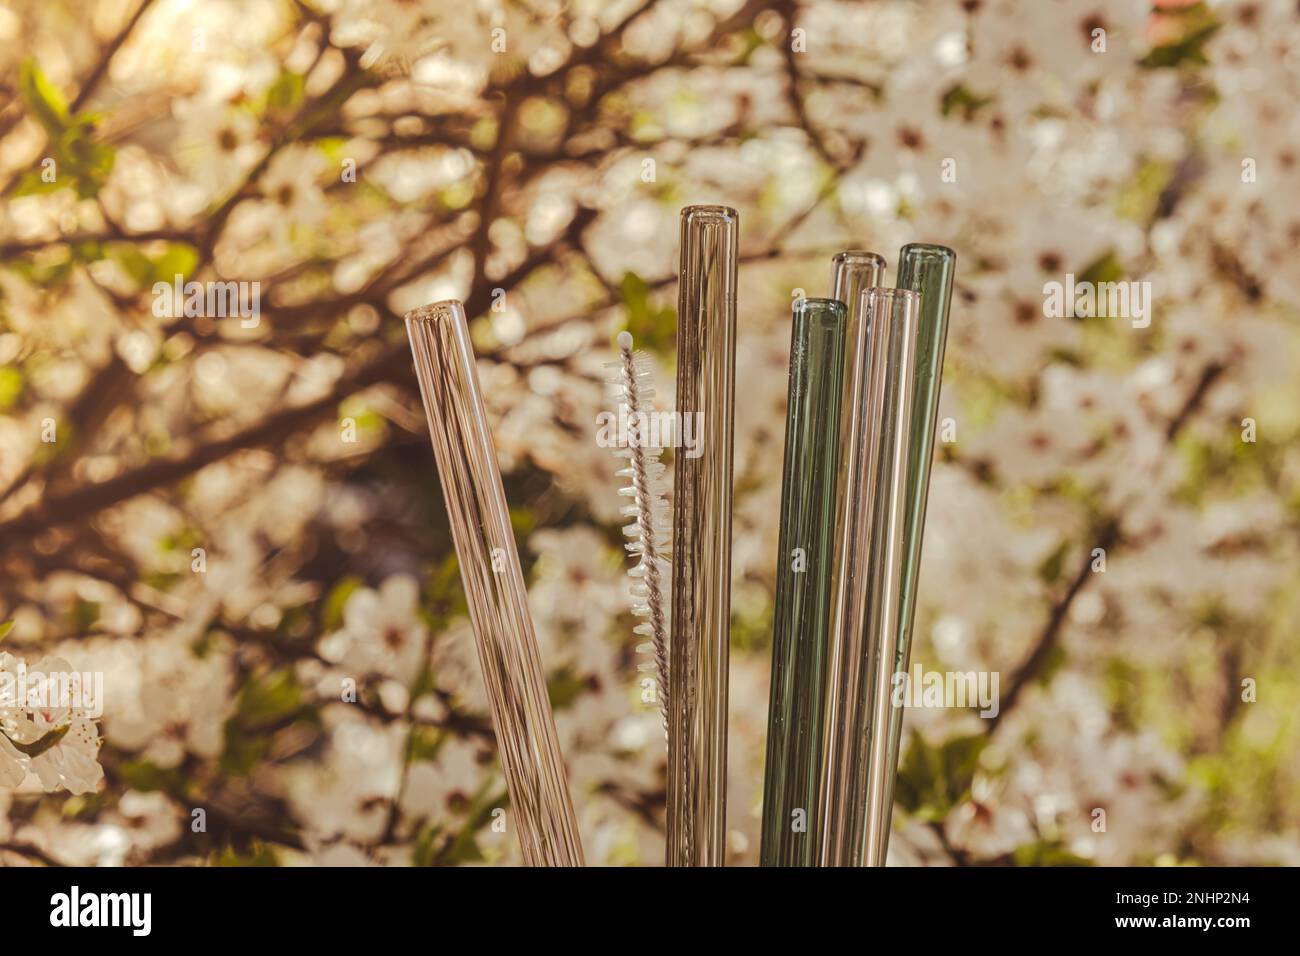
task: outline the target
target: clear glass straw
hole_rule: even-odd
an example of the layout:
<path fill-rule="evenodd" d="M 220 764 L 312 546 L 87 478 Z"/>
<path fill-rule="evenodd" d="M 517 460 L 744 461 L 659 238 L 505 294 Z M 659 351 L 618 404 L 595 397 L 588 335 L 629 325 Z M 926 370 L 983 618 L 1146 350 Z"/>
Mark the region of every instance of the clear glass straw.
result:
<path fill-rule="evenodd" d="M 794 305 L 773 632 L 773 649 L 760 861 L 765 866 L 815 866 L 819 828 L 816 821 L 825 692 L 825 656 L 830 608 L 840 414 L 847 308 L 842 302 L 826 299 L 803 299 Z"/>
<path fill-rule="evenodd" d="M 917 372 L 917 325 L 920 314 L 920 295 L 909 290 L 875 290 L 867 294 L 868 310 L 875 317 L 888 310 L 891 331 L 880 414 L 875 453 L 880 460 L 871 527 L 871 548 L 867 555 L 867 645 L 871 655 L 871 708 L 866 723 L 867 732 L 859 742 L 863 750 L 861 777 L 866 799 L 854 812 L 864 814 L 861 823 L 855 817 L 854 826 L 865 830 L 861 860 L 870 866 L 889 837 L 889 821 L 883 817 L 885 783 L 884 758 L 889 746 L 889 717 L 893 699 L 894 651 L 901 617 L 902 587 L 906 553 L 905 529 L 907 520 L 907 465 L 911 458 L 911 409 Z"/>
<path fill-rule="evenodd" d="M 888 591 L 901 572 L 902 542 L 890 536 L 901 532 L 918 295 L 903 290 L 876 288 L 863 292 L 862 313 L 869 327 L 860 375 L 862 386 L 850 411 L 859 426 L 845 488 L 846 513 L 841 516 L 835 573 L 835 600 L 830 640 L 841 660 L 830 694 L 842 696 L 837 725 L 828 724 L 827 731 L 839 741 L 839 749 L 827 755 L 823 787 L 827 825 L 823 828 L 822 863 L 828 866 L 860 866 L 868 811 L 868 763 L 880 669 L 877 665 L 882 632 L 897 615 L 897 598 Z"/>
<path fill-rule="evenodd" d="M 822 766 L 818 809 L 819 863 L 829 866 L 848 866 L 857 863 L 851 843 L 851 815 L 860 784 L 850 775 L 860 713 L 851 703 L 863 695 L 865 618 L 863 605 L 855 596 L 866 589 L 860 581 L 863 557 L 857 549 L 856 509 L 871 486 L 870 477 L 861 471 L 870 463 L 863 450 L 869 431 L 867 381 L 872 331 L 865 309 L 864 291 L 881 285 L 886 263 L 882 256 L 866 251 L 844 251 L 833 257 L 832 297 L 847 304 L 847 317 L 835 514 L 837 533 L 834 548 L 831 627 L 827 635 L 827 692 L 823 727 Z"/>
<path fill-rule="evenodd" d="M 868 346 L 870 324 L 863 312 L 865 301 L 862 295 L 866 290 L 883 286 L 887 260 L 875 253 L 863 250 L 851 250 L 838 253 L 832 259 L 832 290 L 830 298 L 845 303 L 847 310 L 847 325 L 843 380 L 845 387 L 844 407 L 852 407 L 854 392 L 862 387 L 861 373 L 867 366 L 858 359 Z M 850 456 L 855 454 L 859 431 L 851 415 L 842 415 L 840 419 L 840 441 L 841 450 L 837 483 L 837 513 L 844 514 L 846 509 L 847 474 Z"/>
<path fill-rule="evenodd" d="M 876 253 L 863 250 L 848 250 L 836 254 L 832 260 L 832 271 L 831 298 L 846 304 L 850 329 L 861 319 L 862 293 L 869 289 L 883 286 L 886 259 Z"/>
<path fill-rule="evenodd" d="M 904 568 L 900 582 L 901 606 L 895 651 L 895 669 L 905 673 L 909 666 L 912 629 L 916 612 L 918 580 L 950 306 L 955 274 L 956 253 L 948 247 L 930 244 L 907 244 L 900 252 L 897 285 L 921 294 L 918 328 L 906 500 L 906 518 L 903 532 Z M 877 775 L 884 784 L 880 807 L 882 832 L 873 843 L 875 856 L 868 855 L 867 865 L 885 866 L 903 723 L 903 709 L 891 707 L 887 753 L 882 756 L 883 768 Z"/>
<path fill-rule="evenodd" d="M 526 866 L 583 866 L 583 853 L 559 745 L 496 455 L 481 397 L 476 366 L 463 305 L 455 300 L 434 303 L 406 314 L 406 324 L 459 564 L 511 806 L 511 819 L 519 836 Z"/>
<path fill-rule="evenodd" d="M 688 206 L 681 213 L 681 233 L 676 408 L 681 417 L 683 437 L 691 433 L 696 446 L 674 449 L 673 544 L 674 563 L 670 652 L 666 862 L 671 866 L 722 866 L 725 855 L 727 709 L 730 608 L 730 570 L 738 216 L 734 209 L 717 206 Z"/>

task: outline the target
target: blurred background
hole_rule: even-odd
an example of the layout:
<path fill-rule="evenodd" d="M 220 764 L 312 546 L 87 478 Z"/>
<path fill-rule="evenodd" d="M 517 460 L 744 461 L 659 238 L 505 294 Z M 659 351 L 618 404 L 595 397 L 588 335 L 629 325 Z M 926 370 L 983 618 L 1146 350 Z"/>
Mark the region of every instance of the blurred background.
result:
<path fill-rule="evenodd" d="M 1300 375 L 1300 153 L 1300 12 L 1291 0 L 1198 3 L 1097 0 L 858 2 L 267 0 L 7 0 L 0 8 L 0 572 L 1 650 L 31 663 L 47 655 L 105 675 L 106 705 L 95 735 L 57 738 L 43 759 L 0 743 L 1 858 L 5 863 L 445 865 L 518 862 L 516 837 L 491 825 L 507 802 L 403 325 L 403 311 L 448 296 L 466 300 L 589 863 L 661 864 L 665 760 L 658 714 L 640 700 L 612 453 L 594 441 L 615 334 L 629 328 L 654 361 L 662 409 L 672 404 L 678 209 L 689 202 L 732 204 L 741 214 L 728 863 L 757 863 L 791 301 L 828 292 L 830 255 L 850 247 L 895 256 L 905 241 L 943 242 L 959 252 L 940 416 L 951 428 L 936 446 L 913 661 L 928 670 L 993 670 L 1002 678 L 998 718 L 934 709 L 908 711 L 891 855 L 892 864 L 1300 864 Z M 1044 315 L 1045 282 L 1150 281 L 1152 321 Z M 258 320 L 161 308 L 154 284 L 184 281 L 258 283 Z"/>

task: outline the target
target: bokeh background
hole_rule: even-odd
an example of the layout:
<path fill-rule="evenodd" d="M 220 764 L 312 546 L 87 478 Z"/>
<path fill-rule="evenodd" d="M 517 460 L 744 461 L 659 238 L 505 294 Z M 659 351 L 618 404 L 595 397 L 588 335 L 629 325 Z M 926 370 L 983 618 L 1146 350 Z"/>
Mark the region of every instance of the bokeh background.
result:
<path fill-rule="evenodd" d="M 107 676 L 96 773 L 47 793 L 35 771 L 0 790 L 0 856 L 6 863 L 443 865 L 518 861 L 515 837 L 490 825 L 506 798 L 400 314 L 437 298 L 466 300 L 589 863 L 661 863 L 665 757 L 657 713 L 640 701 L 612 454 L 594 441 L 614 334 L 627 327 L 652 357 L 665 409 L 672 393 L 678 208 L 689 202 L 729 203 L 741 212 L 728 863 L 757 862 L 791 301 L 825 293 L 834 251 L 940 241 L 959 253 L 941 410 L 956 436 L 936 448 L 913 661 L 933 670 L 993 669 L 1002 677 L 998 720 L 941 710 L 909 710 L 891 859 L 894 864 L 1300 864 L 1300 445 L 1300 265 L 1300 12 L 1292 0 L 1193 3 L 1090 0 L 867 2 L 364 0 L 5 0 L 0 20 L 0 621 L 11 622 L 0 649 L 31 662 L 47 654 Z M 1044 316 L 1042 285 L 1066 277 L 1151 281 L 1153 321 Z M 262 319 L 156 316 L 152 284 L 173 278 L 260 282 Z"/>

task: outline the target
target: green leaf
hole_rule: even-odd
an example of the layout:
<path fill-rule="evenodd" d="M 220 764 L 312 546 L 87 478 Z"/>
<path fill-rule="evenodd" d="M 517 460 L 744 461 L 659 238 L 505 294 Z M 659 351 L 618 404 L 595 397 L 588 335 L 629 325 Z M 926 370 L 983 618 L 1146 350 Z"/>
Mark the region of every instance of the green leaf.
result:
<path fill-rule="evenodd" d="M 133 244 L 116 244 L 110 253 L 109 258 L 121 268 L 137 287 L 142 288 L 152 284 L 154 277 L 154 263 Z"/>
<path fill-rule="evenodd" d="M 65 246 L 45 251 L 29 258 L 16 259 L 6 265 L 33 284 L 47 289 L 61 287 L 70 279 L 74 272 L 75 262 L 69 249 Z"/>
<path fill-rule="evenodd" d="M 440 838 L 443 832 L 443 827 L 437 824 L 422 827 L 417 837 L 413 851 L 412 862 L 415 867 L 429 867 L 437 864 L 437 851 Z"/>
<path fill-rule="evenodd" d="M 24 380 L 21 372 L 16 366 L 6 366 L 0 369 L 0 411 L 4 411 L 14 406 L 21 396 L 24 389 Z"/>
<path fill-rule="evenodd" d="M 1167 161 L 1148 160 L 1141 165 L 1130 180 L 1118 192 L 1115 198 L 1116 209 L 1121 216 L 1143 223 L 1152 222 L 1158 210 L 1161 198 L 1173 178 L 1176 168 L 1175 164 Z"/>
<path fill-rule="evenodd" d="M 510 507 L 509 514 L 512 530 L 516 538 L 527 538 L 536 529 L 536 518 L 530 509 L 523 507 Z"/>
<path fill-rule="evenodd" d="M 42 169 L 31 169 L 22 174 L 14 193 L 17 196 L 42 195 L 52 193 L 64 187 L 68 184 L 57 179 L 53 181 L 48 181 L 42 177 Z"/>
<path fill-rule="evenodd" d="M 1177 39 L 1153 48 L 1146 56 L 1139 61 L 1139 65 L 1148 69 L 1175 68 L 1184 65 L 1205 65 L 1209 62 L 1205 52 L 1205 46 L 1221 25 L 1212 10 L 1203 2 L 1182 9 L 1161 11 L 1161 18 L 1181 20 L 1179 35 Z"/>
<path fill-rule="evenodd" d="M 554 710 L 560 710 L 571 706 L 583 692 L 588 689 L 587 682 L 569 667 L 559 668 L 548 681 L 548 691 L 551 704 Z"/>
<path fill-rule="evenodd" d="M 896 800 L 907 812 L 923 821 L 938 821 L 944 819 L 953 808 L 968 799 L 980 756 L 987 742 L 984 733 L 950 739 L 936 747 L 929 746 L 920 735 L 914 736 L 899 771 L 896 789 Z"/>
<path fill-rule="evenodd" d="M 94 141 L 93 129 L 97 116 L 89 113 L 71 115 L 66 101 L 59 90 L 47 79 L 35 62 L 29 59 L 20 65 L 19 93 L 29 111 L 46 130 L 50 152 L 55 162 L 55 181 L 47 184 L 37 170 L 25 174 L 19 188 L 20 193 L 46 192 L 67 186 L 74 188 L 82 198 L 93 198 L 106 182 L 115 162 L 115 151 L 111 146 Z"/>
<path fill-rule="evenodd" d="M 1046 584 L 1053 584 L 1060 580 L 1064 565 L 1065 558 L 1069 552 L 1069 545 L 1068 541 L 1062 541 L 1053 552 L 1042 561 L 1037 569 L 1038 577 Z"/>
<path fill-rule="evenodd" d="M 172 768 L 162 768 L 150 761 L 142 760 L 125 760 L 116 769 L 117 776 L 130 788 L 141 791 L 162 791 L 174 794 L 183 794 L 185 789 L 184 779 L 180 770 Z"/>
<path fill-rule="evenodd" d="M 156 282 L 173 283 L 179 274 L 184 281 L 198 264 L 198 251 L 189 243 L 170 243 L 162 254 L 151 257 L 144 254 L 134 243 L 111 243 L 107 257 L 117 263 L 139 288 L 152 287 Z M 82 259 L 99 257 L 92 255 L 82 255 Z"/>
<path fill-rule="evenodd" d="M 377 411 L 369 406 L 365 397 L 358 395 L 353 395 L 343 400 L 339 405 L 339 419 L 351 418 L 355 424 L 358 435 L 379 432 L 385 429 L 388 420 Z"/>
<path fill-rule="evenodd" d="M 1015 866 L 1090 866 L 1090 861 L 1068 851 L 1060 843 L 1054 842 L 1040 841 L 1018 847 L 1014 852 L 1013 857 Z"/>
<path fill-rule="evenodd" d="M 238 703 L 238 713 L 243 724 L 250 727 L 264 726 L 278 722 L 299 712 L 305 706 L 303 689 L 292 671 L 285 668 L 250 679 L 241 690 Z"/>
<path fill-rule="evenodd" d="M 61 93 L 48 79 L 32 59 L 26 59 L 20 65 L 19 88 L 20 95 L 28 109 L 46 130 L 52 140 L 57 140 L 71 123 L 68 105 Z"/>
<path fill-rule="evenodd" d="M 448 734 L 440 728 L 421 726 L 414 726 L 411 731 L 409 738 L 407 751 L 408 761 L 435 761 L 440 750 L 447 739 Z"/>
<path fill-rule="evenodd" d="M 1037 676 L 1037 681 L 1044 686 L 1049 685 L 1057 674 L 1061 672 L 1068 660 L 1068 653 L 1060 643 L 1055 643 L 1048 650 L 1044 658 Z"/>
<path fill-rule="evenodd" d="M 229 777 L 247 776 L 265 757 L 269 751 L 269 740 L 265 734 L 245 732 L 237 720 L 232 719 L 226 722 L 224 729 L 224 746 L 219 762 L 220 772 Z"/>
<path fill-rule="evenodd" d="M 946 117 L 956 114 L 966 121 L 972 120 L 981 109 L 993 102 L 993 98 L 976 94 L 960 83 L 951 87 L 943 93 L 940 105 L 942 115 Z"/>
<path fill-rule="evenodd" d="M 730 636 L 729 640 L 732 650 L 755 653 L 769 652 L 772 640 L 772 626 L 774 606 L 771 602 L 765 602 L 761 605 L 755 605 L 742 610 L 733 607 L 729 631 Z"/>
<path fill-rule="evenodd" d="M 84 633 L 92 629 L 100 618 L 101 608 L 98 602 L 87 601 L 81 598 L 76 598 L 71 609 L 71 624 L 76 631 Z"/>
<path fill-rule="evenodd" d="M 153 281 L 173 282 L 177 275 L 187 278 L 198 265 L 199 257 L 198 250 L 189 243 L 170 243 L 164 253 L 152 259 L 153 273 Z"/>
<path fill-rule="evenodd" d="M 488 781 L 480 788 L 472 803 L 467 821 L 442 856 L 441 862 L 454 865 L 463 863 L 483 861 L 484 857 L 477 843 L 477 834 L 491 822 L 493 811 L 508 805 L 508 793 L 502 792 L 493 795 L 489 789 L 492 782 Z"/>
<path fill-rule="evenodd" d="M 1077 278 L 1076 284 L 1087 282 L 1095 284 L 1120 281 L 1124 278 L 1125 272 L 1124 268 L 1114 251 L 1110 250 L 1089 264 Z"/>
<path fill-rule="evenodd" d="M 356 576 L 346 576 L 337 582 L 328 595 L 323 605 L 321 617 L 321 630 L 326 631 L 338 630 L 343 624 L 343 610 L 348 600 L 354 592 L 363 586 L 363 580 Z"/>
<path fill-rule="evenodd" d="M 33 758 L 37 757 L 51 749 L 61 741 L 70 728 L 70 724 L 48 732 L 38 740 L 27 744 L 10 739 L 11 744 L 18 750 L 29 757 Z"/>
<path fill-rule="evenodd" d="M 469 862 L 482 862 L 484 856 L 477 842 L 477 834 L 493 820 L 494 810 L 508 808 L 509 798 L 506 792 L 492 793 L 493 780 L 489 779 L 482 784 L 471 800 L 466 820 L 454 836 L 448 837 L 448 827 L 443 823 L 432 823 L 422 827 L 417 836 L 412 856 L 413 865 L 422 867 L 450 865 Z"/>
<path fill-rule="evenodd" d="M 66 131 L 56 151 L 56 158 L 61 160 L 61 166 L 71 174 L 72 184 L 81 198 L 93 198 L 106 182 L 115 162 L 115 151 L 111 146 L 95 142 L 92 137 L 91 118 L 78 116 L 73 127 Z"/>
<path fill-rule="evenodd" d="M 650 301 L 650 288 L 643 278 L 633 272 L 626 272 L 620 283 L 620 295 L 627 317 L 625 329 L 632 334 L 637 347 L 662 354 L 670 354 L 675 347 L 677 317 L 675 308 L 655 308 Z"/>
<path fill-rule="evenodd" d="M 452 620 L 467 614 L 467 602 L 459 571 L 457 555 L 453 551 L 435 567 L 425 587 L 423 603 L 430 609 L 425 621 L 436 634 L 442 632 Z"/>
<path fill-rule="evenodd" d="M 280 865 L 277 855 L 272 847 L 260 840 L 253 840 L 249 852 L 242 853 L 231 846 L 225 847 L 213 862 L 214 867 L 276 867 Z"/>
<path fill-rule="evenodd" d="M 333 136 L 319 137 L 315 142 L 316 146 L 332 165 L 339 166 L 346 157 L 346 147 L 349 141 L 346 137 Z"/>
<path fill-rule="evenodd" d="M 281 72 L 274 82 L 267 89 L 265 95 L 265 105 L 267 110 L 289 111 L 295 108 L 304 100 L 305 80 L 303 75 L 286 70 Z"/>

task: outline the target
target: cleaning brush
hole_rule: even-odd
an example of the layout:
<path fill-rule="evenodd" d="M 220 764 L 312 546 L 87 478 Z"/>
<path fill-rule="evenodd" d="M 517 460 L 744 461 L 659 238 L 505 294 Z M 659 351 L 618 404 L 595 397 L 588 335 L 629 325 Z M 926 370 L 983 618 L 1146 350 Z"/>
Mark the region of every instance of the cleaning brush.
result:
<path fill-rule="evenodd" d="M 625 549 L 637 559 L 628 572 L 633 581 L 630 591 L 633 615 L 644 620 L 633 629 L 637 635 L 650 640 L 637 646 L 638 652 L 653 655 L 637 667 L 641 673 L 654 672 L 657 701 L 667 730 L 669 629 L 665 595 L 671 572 L 668 560 L 670 516 L 662 495 L 665 466 L 660 460 L 662 436 L 654 425 L 658 418 L 653 406 L 654 390 L 649 363 L 643 353 L 633 351 L 633 336 L 624 330 L 617 338 L 621 361 L 606 366 L 619 371 L 609 382 L 619 406 L 619 423 L 626 422 L 626 441 L 618 441 L 616 455 L 629 463 L 615 474 L 630 481 L 618 494 L 632 500 L 619 511 L 632 521 L 624 527 Z"/>

